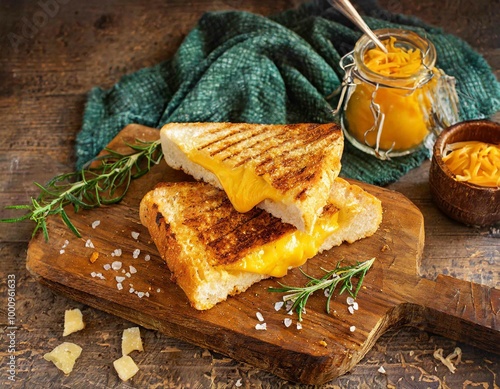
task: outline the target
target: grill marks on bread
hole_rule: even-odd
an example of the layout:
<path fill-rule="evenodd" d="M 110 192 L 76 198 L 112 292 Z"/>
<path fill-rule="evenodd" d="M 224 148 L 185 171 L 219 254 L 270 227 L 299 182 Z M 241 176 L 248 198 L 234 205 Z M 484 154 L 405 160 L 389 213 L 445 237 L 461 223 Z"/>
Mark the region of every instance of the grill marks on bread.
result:
<path fill-rule="evenodd" d="M 306 194 L 307 187 L 321 178 L 319 172 L 331 156 L 330 146 L 334 144 L 342 135 L 338 126 L 334 124 L 294 124 L 279 126 L 232 124 L 226 123 L 214 128 L 199 136 L 197 149 L 235 168 L 246 165 L 251 165 L 258 176 L 267 175 L 272 186 L 278 190 L 285 192 L 292 187 L 299 187 L 297 199 L 303 198 Z"/>

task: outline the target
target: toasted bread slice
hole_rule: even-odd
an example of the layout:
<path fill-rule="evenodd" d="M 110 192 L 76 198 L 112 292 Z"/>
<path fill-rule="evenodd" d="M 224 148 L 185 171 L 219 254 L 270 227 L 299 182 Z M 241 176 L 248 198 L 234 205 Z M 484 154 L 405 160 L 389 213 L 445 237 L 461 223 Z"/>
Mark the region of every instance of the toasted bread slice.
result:
<path fill-rule="evenodd" d="M 311 235 L 299 231 L 294 227 L 260 209 L 253 209 L 246 213 L 239 213 L 232 206 L 224 192 L 208 184 L 198 182 L 160 183 L 142 199 L 140 206 L 140 220 L 148 228 L 161 256 L 166 262 L 172 274 L 172 278 L 184 291 L 193 307 L 199 310 L 209 309 L 229 296 L 243 292 L 256 282 L 274 275 L 284 275 L 289 267 L 299 266 L 317 253 L 340 244 L 344 241 L 351 242 L 374 233 L 381 222 L 382 213 L 380 201 L 360 188 L 339 178 L 334 183 L 331 197 L 317 223 L 322 227 Z"/>
<path fill-rule="evenodd" d="M 240 212 L 246 212 L 256 206 L 267 211 L 284 222 L 291 224 L 303 231 L 310 232 L 327 201 L 328 195 L 334 180 L 338 176 L 341 166 L 340 161 L 343 148 L 343 137 L 341 129 L 335 124 L 304 124 L 270 125 L 238 123 L 170 123 L 161 128 L 161 138 L 163 153 L 168 164 L 175 169 L 181 169 L 198 180 L 202 180 L 224 190 L 235 208 Z"/>

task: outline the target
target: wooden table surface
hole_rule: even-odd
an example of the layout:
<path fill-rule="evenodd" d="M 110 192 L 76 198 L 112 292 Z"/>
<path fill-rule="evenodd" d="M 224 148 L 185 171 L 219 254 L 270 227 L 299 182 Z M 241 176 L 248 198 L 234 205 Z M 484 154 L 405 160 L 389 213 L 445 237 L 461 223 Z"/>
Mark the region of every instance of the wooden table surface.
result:
<path fill-rule="evenodd" d="M 32 182 L 45 182 L 57 174 L 73 170 L 75 137 L 80 128 L 86 93 L 93 86 L 111 87 L 123 75 L 171 57 L 203 12 L 213 10 L 238 9 L 266 15 L 297 6 L 300 0 L 258 1 L 198 0 L 187 3 L 177 0 L 165 2 L 158 0 L 86 1 L 52 0 L 34 1 L 4 0 L 0 5 L 0 161 L 0 218 L 14 215 L 2 208 L 7 205 L 25 203 L 37 192 Z M 0 387 L 39 388 L 107 388 L 188 387 L 201 388 L 250 387 L 306 387 L 285 381 L 249 365 L 146 329 L 141 329 L 146 351 L 135 358 L 141 370 L 131 381 L 122 384 L 111 365 L 119 354 L 122 330 L 133 324 L 62 297 L 36 282 L 26 271 L 25 260 L 33 224 L 24 222 L 15 224 L 0 224 L 0 334 Z M 500 388 L 500 356 L 414 328 L 397 328 L 383 335 L 358 366 L 349 373 L 326 384 L 324 388 Z M 420 272 L 425 277 L 433 278 L 440 273 L 498 288 L 500 284 L 500 232 L 496 229 L 479 229 L 466 227 L 452 221 L 438 211 L 431 200 L 427 183 L 429 166 L 428 161 L 389 187 L 406 195 L 421 209 L 425 220 L 426 243 Z M 500 70 L 498 19 L 499 0 L 455 1 L 380 0 L 380 4 L 392 11 L 415 15 L 464 39 L 485 56 L 498 77 Z M 61 341 L 64 311 L 70 308 L 81 308 L 88 326 L 71 339 L 85 348 L 71 376 L 66 377 L 42 356 Z M 434 349 L 443 348 L 445 356 L 456 347 L 462 348 L 463 357 L 454 374 L 432 356 Z M 15 329 L 9 329 L 7 280 L 15 278 Z M 9 367 L 9 344 L 15 348 L 15 365 Z M 38 16 L 40 24 L 29 32 L 26 26 Z M 21 38 L 14 42 L 7 37 L 13 33 Z M 8 379 L 14 366 L 14 381 Z M 383 365 L 385 373 L 377 371 Z"/>

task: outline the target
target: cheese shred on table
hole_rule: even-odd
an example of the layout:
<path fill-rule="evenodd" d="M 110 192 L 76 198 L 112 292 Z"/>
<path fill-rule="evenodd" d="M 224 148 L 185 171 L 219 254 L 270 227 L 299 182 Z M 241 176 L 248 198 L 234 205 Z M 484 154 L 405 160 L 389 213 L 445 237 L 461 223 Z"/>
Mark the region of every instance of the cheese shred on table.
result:
<path fill-rule="evenodd" d="M 444 151 L 443 161 L 454 175 L 457 181 L 466 181 L 472 184 L 487 187 L 500 187 L 500 145 L 491 144 L 478 141 L 469 141 L 465 142 L 458 142 L 447 145 Z"/>

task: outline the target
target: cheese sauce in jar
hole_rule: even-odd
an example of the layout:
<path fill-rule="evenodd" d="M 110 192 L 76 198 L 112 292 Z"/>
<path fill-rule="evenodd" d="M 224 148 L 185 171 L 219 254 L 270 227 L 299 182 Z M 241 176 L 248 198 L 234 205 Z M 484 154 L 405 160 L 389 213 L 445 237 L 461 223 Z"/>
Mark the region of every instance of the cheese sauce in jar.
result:
<path fill-rule="evenodd" d="M 345 71 L 343 90 L 346 101 L 339 101 L 339 107 L 344 104 L 341 119 L 341 124 L 347 139 L 357 148 L 383 159 L 410 154 L 425 144 L 431 148 L 436 135 L 443 129 L 458 121 L 458 101 L 454 84 L 454 79 L 435 67 L 436 53 L 434 46 L 431 42 L 413 32 L 394 29 L 386 29 L 374 31 L 386 48 L 388 53 L 375 46 L 368 36 L 363 35 L 355 46 L 354 51 L 344 56 L 340 64 Z"/>

